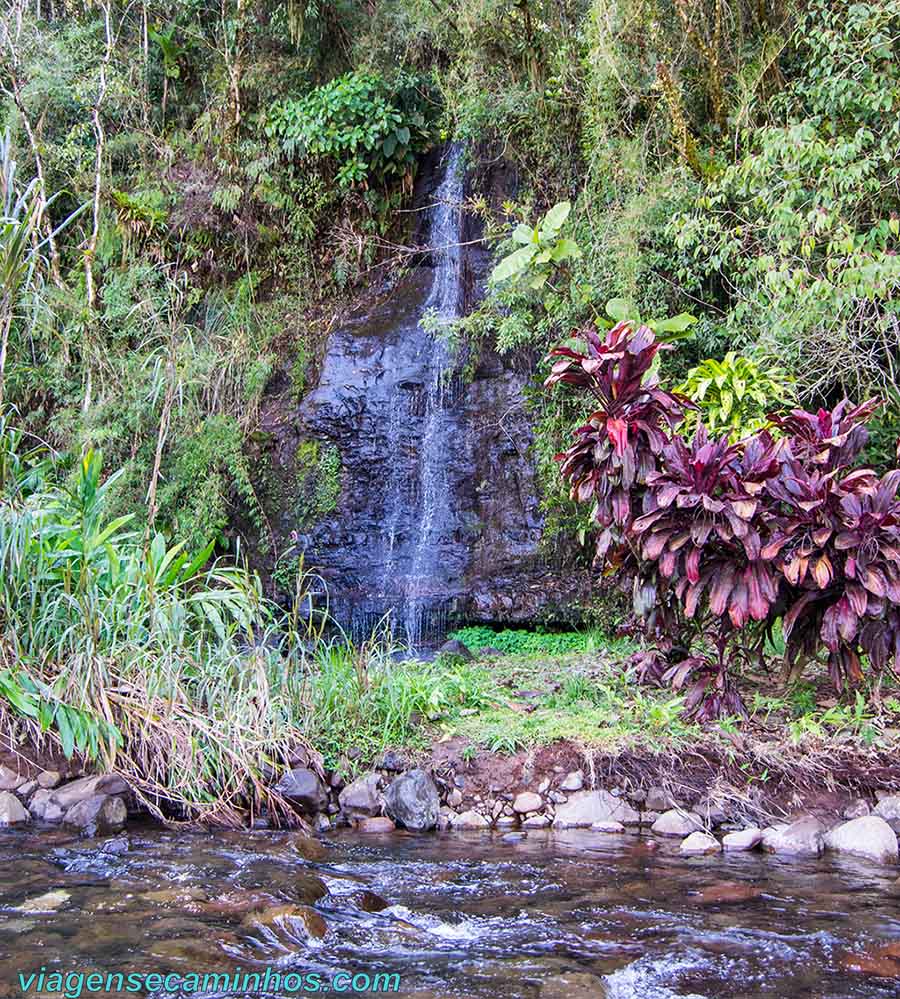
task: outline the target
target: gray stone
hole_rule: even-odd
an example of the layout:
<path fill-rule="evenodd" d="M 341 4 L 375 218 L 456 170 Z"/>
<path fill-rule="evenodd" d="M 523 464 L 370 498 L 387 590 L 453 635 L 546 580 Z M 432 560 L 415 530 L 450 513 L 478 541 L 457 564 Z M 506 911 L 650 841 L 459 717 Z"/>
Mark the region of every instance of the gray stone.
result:
<path fill-rule="evenodd" d="M 57 771 L 42 771 L 37 777 L 37 781 L 40 788 L 45 789 L 54 789 L 59 785 L 62 779 L 61 774 Z"/>
<path fill-rule="evenodd" d="M 762 842 L 763 849 L 771 853 L 799 856 L 819 856 L 824 848 L 825 827 L 820 820 L 812 816 L 806 816 L 786 825 L 782 824 L 764 830 Z"/>
<path fill-rule="evenodd" d="M 662 813 L 655 811 L 642 811 L 640 814 L 640 826 L 652 826 L 660 817 Z"/>
<path fill-rule="evenodd" d="M 16 795 L 26 804 L 31 795 L 37 790 L 38 785 L 36 780 L 30 780 L 15 789 Z"/>
<path fill-rule="evenodd" d="M 715 828 L 727 821 L 728 816 L 720 806 L 709 800 L 706 800 L 699 803 L 692 809 L 701 819 L 705 826 Z"/>
<path fill-rule="evenodd" d="M 539 811 L 543 806 L 543 801 L 540 795 L 533 792 L 523 792 L 517 795 L 513 803 L 513 808 L 516 813 L 523 814 Z"/>
<path fill-rule="evenodd" d="M 462 659 L 467 662 L 474 660 L 474 656 L 465 644 L 458 640 L 452 639 L 444 643 L 438 650 L 437 655 L 451 656 Z"/>
<path fill-rule="evenodd" d="M 0 791 L 12 791 L 17 789 L 28 781 L 29 777 L 3 765 L 0 765 Z"/>
<path fill-rule="evenodd" d="M 645 809 L 651 811 L 665 812 L 677 807 L 677 803 L 673 797 L 664 788 L 658 787 L 648 789 L 644 803 Z"/>
<path fill-rule="evenodd" d="M 123 799 L 116 795 L 96 794 L 77 802 L 67 810 L 63 821 L 65 825 L 78 830 L 85 836 L 107 835 L 121 831 L 127 819 L 127 810 Z"/>
<path fill-rule="evenodd" d="M 605 790 L 575 792 L 569 796 L 568 801 L 557 808 L 553 824 L 555 828 L 587 828 L 599 822 L 614 821 L 627 825 L 640 823 L 640 816 L 624 799 L 616 797 Z"/>
<path fill-rule="evenodd" d="M 898 859 L 898 843 L 895 833 L 883 818 L 877 815 L 869 815 L 850 820 L 830 830 L 825 836 L 824 842 L 826 849 L 869 859 L 882 863 L 896 863 Z"/>
<path fill-rule="evenodd" d="M 874 809 L 874 814 L 886 820 L 900 820 L 900 795 L 896 794 L 891 794 L 880 798 Z"/>
<path fill-rule="evenodd" d="M 622 833 L 626 832 L 626 828 L 621 822 L 611 821 L 605 821 L 596 823 L 591 826 L 592 831 L 611 834 Z"/>
<path fill-rule="evenodd" d="M 8 826 L 26 823 L 30 821 L 30 814 L 19 799 L 10 791 L 0 791 L 0 826 Z"/>
<path fill-rule="evenodd" d="M 550 818 L 547 815 L 539 814 L 537 815 L 533 815 L 524 820 L 522 824 L 523 828 L 530 829 L 540 829 L 549 827 L 551 822 Z"/>
<path fill-rule="evenodd" d="M 84 777 L 57 788 L 52 793 L 52 800 L 65 811 L 69 810 L 73 805 L 96 795 L 118 795 L 126 793 L 129 789 L 127 783 L 117 774 L 106 774 L 92 777 Z"/>
<path fill-rule="evenodd" d="M 735 852 L 752 850 L 762 842 L 762 830 L 756 827 L 752 827 L 746 829 L 729 833 L 724 836 L 722 842 L 723 847 L 726 852 Z"/>
<path fill-rule="evenodd" d="M 283 774 L 273 789 L 301 811 L 309 815 L 314 815 L 323 810 L 328 802 L 328 798 L 326 789 L 317 773 L 308 767 L 296 767 Z"/>
<path fill-rule="evenodd" d="M 680 845 L 680 852 L 685 855 L 703 855 L 721 852 L 722 848 L 716 838 L 702 831 L 695 831 L 686 837 Z"/>
<path fill-rule="evenodd" d="M 684 837 L 703 828 L 703 824 L 699 817 L 692 813 L 681 811 L 677 809 L 670 809 L 662 814 L 652 826 L 652 831 L 658 835 Z"/>
<path fill-rule="evenodd" d="M 582 790 L 584 783 L 583 771 L 579 770 L 568 773 L 559 786 L 560 790 L 567 792 L 574 792 Z"/>
<path fill-rule="evenodd" d="M 35 792 L 30 800 L 29 807 L 34 818 L 40 822 L 53 823 L 61 822 L 65 813 L 64 809 L 53 800 L 53 792 L 49 789 L 40 789 Z"/>
<path fill-rule="evenodd" d="M 458 815 L 450 815 L 450 824 L 453 829 L 466 830 L 478 830 L 490 828 L 490 823 L 484 816 L 473 810 L 469 810 Z"/>
<path fill-rule="evenodd" d="M 496 821 L 496 825 L 498 829 L 508 829 L 518 827 L 519 821 L 515 816 L 501 815 Z"/>
<path fill-rule="evenodd" d="M 374 816 L 381 812 L 381 803 L 378 791 L 379 778 L 377 774 L 373 773 L 361 777 L 349 784 L 339 795 L 339 801 L 342 812 L 351 820 Z"/>
<path fill-rule="evenodd" d="M 871 809 L 867 801 L 863 799 L 857 799 L 845 808 L 842 813 L 843 818 L 850 820 L 866 816 L 871 814 Z"/>
<path fill-rule="evenodd" d="M 421 769 L 414 769 L 396 778 L 390 785 L 385 793 L 384 804 L 385 813 L 397 823 L 412 831 L 426 831 L 436 827 L 440 808 L 439 792 L 431 776 Z"/>
<path fill-rule="evenodd" d="M 407 764 L 403 756 L 394 750 L 388 750 L 383 755 L 376 763 L 377 768 L 399 773 L 406 769 Z"/>
<path fill-rule="evenodd" d="M 568 800 L 566 795 L 558 791 L 553 790 L 549 792 L 548 797 L 550 801 L 556 804 L 560 804 L 564 803 Z"/>
<path fill-rule="evenodd" d="M 463 803 L 463 794 L 459 789 L 454 787 L 447 796 L 447 803 L 451 808 L 456 808 Z"/>

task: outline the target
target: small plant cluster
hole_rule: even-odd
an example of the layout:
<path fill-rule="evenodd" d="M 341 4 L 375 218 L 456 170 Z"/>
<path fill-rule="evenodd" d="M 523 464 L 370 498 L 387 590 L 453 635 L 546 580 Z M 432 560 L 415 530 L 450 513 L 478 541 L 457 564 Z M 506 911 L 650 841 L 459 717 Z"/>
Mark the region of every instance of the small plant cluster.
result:
<path fill-rule="evenodd" d="M 552 655 L 585 650 L 590 639 L 589 635 L 577 632 L 535 632 L 522 629 L 504 629 L 497 631 L 487 626 L 470 626 L 453 631 L 448 637 L 461 642 L 469 648 L 476 651 L 482 648 L 492 648 L 509 655 L 525 655 L 543 653 Z"/>
<path fill-rule="evenodd" d="M 900 659 L 900 469 L 882 476 L 854 464 L 867 440 L 866 424 L 878 404 L 872 401 L 856 406 L 845 400 L 832 409 L 811 413 L 798 409 L 770 421 L 779 437 L 766 427 L 734 443 L 726 436 L 712 437 L 702 423 L 691 440 L 678 432 L 692 401 L 660 386 L 652 365 L 661 346 L 650 329 L 622 322 L 602 340 L 593 330 L 584 331 L 584 350 L 561 345 L 550 352 L 555 361 L 546 385 L 569 384 L 592 396 L 594 408 L 569 449 L 557 456 L 575 499 L 593 503 L 597 563 L 632 585 L 636 610 L 662 638 L 659 650 L 640 657 L 643 677 L 669 681 L 686 692 L 685 707 L 702 719 L 745 712 L 733 682 L 733 665 L 761 653 L 766 636 L 782 621 L 786 664 L 795 676 L 821 652 L 827 653 L 830 676 L 838 689 L 861 684 L 865 656 L 878 681 L 886 668 L 895 672 Z"/>
<path fill-rule="evenodd" d="M 366 183 L 371 174 L 378 180 L 410 174 L 414 167 L 417 154 L 427 147 L 430 137 L 430 126 L 426 116 L 426 106 L 413 79 L 404 77 L 393 88 L 380 76 L 364 72 L 351 72 L 317 88 L 300 98 L 283 101 L 272 110 L 267 128 L 268 134 L 279 141 L 286 156 L 331 161 L 335 168 L 335 179 L 341 188 Z"/>

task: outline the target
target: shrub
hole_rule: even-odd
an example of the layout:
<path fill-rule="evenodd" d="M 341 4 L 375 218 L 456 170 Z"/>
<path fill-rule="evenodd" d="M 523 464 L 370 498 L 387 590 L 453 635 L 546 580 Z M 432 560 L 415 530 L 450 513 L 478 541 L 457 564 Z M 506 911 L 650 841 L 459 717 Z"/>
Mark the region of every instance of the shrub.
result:
<path fill-rule="evenodd" d="M 408 174 L 414 168 L 416 154 L 428 146 L 430 127 L 416 81 L 403 75 L 393 88 L 380 76 L 363 72 L 351 72 L 317 88 L 300 98 L 284 101 L 270 112 L 267 133 L 278 140 L 286 156 L 329 161 L 335 170 L 335 179 L 342 188 L 364 183 L 371 175 L 380 180 Z"/>
<path fill-rule="evenodd" d="M 878 684 L 885 667 L 896 671 L 900 658 L 900 471 L 878 475 L 853 466 L 867 439 L 866 425 L 877 404 L 842 404 L 813 414 L 799 409 L 773 420 L 781 439 L 762 429 L 732 444 L 727 437 L 711 438 L 702 423 L 691 441 L 677 432 L 685 406 L 681 396 L 661 390 L 648 370 L 657 345 L 650 329 L 621 325 L 601 348 L 596 333 L 586 337 L 587 354 L 564 347 L 551 352 L 558 360 L 547 383 L 565 382 L 593 395 L 603 405 L 575 435 L 576 441 L 559 459 L 575 499 L 594 502 L 593 517 L 598 529 L 597 560 L 618 567 L 620 581 L 632 584 L 637 610 L 650 620 L 662 608 L 668 633 L 667 658 L 645 654 L 639 663 L 644 677 L 671 680 L 678 688 L 691 681 L 685 705 L 703 718 L 744 710 L 732 682 L 733 664 L 761 653 L 765 637 L 783 619 L 786 663 L 794 675 L 821 651 L 827 653 L 831 677 L 838 689 L 863 681 L 861 657 L 866 655 Z"/>

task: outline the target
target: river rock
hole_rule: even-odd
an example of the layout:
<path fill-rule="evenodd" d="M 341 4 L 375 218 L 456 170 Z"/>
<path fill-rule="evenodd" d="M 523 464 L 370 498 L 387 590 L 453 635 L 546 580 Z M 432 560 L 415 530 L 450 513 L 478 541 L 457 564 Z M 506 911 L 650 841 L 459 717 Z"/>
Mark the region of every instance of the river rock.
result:
<path fill-rule="evenodd" d="M 283 774 L 273 789 L 307 815 L 314 815 L 321 811 L 328 803 L 327 792 L 318 774 L 308 767 L 296 767 Z"/>
<path fill-rule="evenodd" d="M 97 776 L 81 778 L 57 788 L 52 793 L 52 801 L 67 812 L 72 806 L 95 795 L 120 795 L 126 793 L 129 789 L 127 784 L 118 774 L 105 774 Z"/>
<path fill-rule="evenodd" d="M 621 823 L 625 825 L 638 824 L 641 816 L 624 799 L 613 796 L 609 791 L 602 790 L 576 792 L 570 795 L 567 802 L 557 808 L 553 824 L 554 828 L 589 828 L 596 823 L 612 821 Z"/>
<path fill-rule="evenodd" d="M 457 815 L 450 816 L 450 824 L 452 828 L 460 830 L 485 829 L 489 828 L 490 824 L 484 816 L 473 810 L 469 810 Z"/>
<path fill-rule="evenodd" d="M 379 778 L 377 774 L 373 773 L 361 777 L 349 784 L 339 795 L 340 808 L 348 819 L 353 820 L 374 816 L 381 812 L 381 803 L 378 791 Z"/>
<path fill-rule="evenodd" d="M 26 775 L 20 774 L 19 772 L 3 765 L 0 765 L 0 791 L 12 791 L 17 789 L 26 783 L 30 778 Z"/>
<path fill-rule="evenodd" d="M 620 834 L 626 832 L 626 827 L 622 823 L 614 821 L 595 822 L 591 827 L 592 831 L 610 834 Z"/>
<path fill-rule="evenodd" d="M 369 834 L 380 834 L 393 832 L 396 828 L 395 824 L 388 816 L 374 816 L 358 820 L 356 827 L 359 832 Z"/>
<path fill-rule="evenodd" d="M 780 854 L 800 856 L 819 856 L 824 848 L 825 827 L 820 820 L 812 816 L 805 816 L 789 824 L 780 824 L 763 830 L 762 846 L 765 851 Z"/>
<path fill-rule="evenodd" d="M 399 824 L 412 831 L 426 831 L 436 827 L 440 808 L 440 799 L 438 790 L 431 776 L 421 769 L 414 769 L 396 778 L 387 789 L 384 799 L 384 807 L 386 814 Z"/>
<path fill-rule="evenodd" d="M 762 830 L 756 827 L 751 827 L 742 830 L 729 833 L 724 836 L 722 841 L 723 849 L 727 852 L 731 852 L 748 851 L 753 849 L 761 843 L 763 837 Z"/>
<path fill-rule="evenodd" d="M 699 803 L 691 810 L 698 815 L 705 826 L 715 828 L 728 821 L 728 817 L 724 810 L 718 805 L 712 801 L 708 800 Z"/>
<path fill-rule="evenodd" d="M 872 810 L 867 801 L 863 799 L 857 799 L 845 808 L 842 813 L 842 817 L 848 820 L 854 819 L 870 815 Z"/>
<path fill-rule="evenodd" d="M 318 939 L 324 937 L 327 931 L 327 925 L 323 917 L 317 912 L 307 906 L 287 905 L 274 906 L 248 915 L 241 924 L 248 928 L 283 926 L 289 926 L 292 932 L 301 927 L 306 936 Z"/>
<path fill-rule="evenodd" d="M 825 836 L 824 842 L 826 849 L 870 859 L 882 863 L 896 863 L 898 859 L 898 844 L 896 835 L 884 819 L 877 815 L 868 815 L 848 821 L 830 830 Z"/>
<path fill-rule="evenodd" d="M 716 838 L 702 831 L 695 831 L 686 837 L 682 842 L 679 849 L 682 854 L 690 856 L 697 855 L 702 855 L 721 852 L 722 848 L 720 844 Z"/>
<path fill-rule="evenodd" d="M 518 794 L 513 802 L 513 808 L 516 813 L 523 814 L 539 811 L 543 806 L 543 801 L 540 795 L 534 792 L 527 791 Z"/>
<path fill-rule="evenodd" d="M 695 899 L 698 904 L 707 905 L 739 904 L 758 899 L 762 894 L 762 889 L 756 886 L 741 882 L 724 882 L 704 887 Z"/>
<path fill-rule="evenodd" d="M 48 789 L 38 789 L 32 796 L 29 803 L 29 808 L 34 818 L 39 822 L 52 823 L 61 822 L 66 811 L 53 800 L 53 791 Z"/>
<path fill-rule="evenodd" d="M 584 783 L 584 776 L 581 770 L 569 772 L 559 785 L 560 790 L 568 793 L 582 790 Z"/>
<path fill-rule="evenodd" d="M 31 817 L 28 810 L 24 807 L 21 801 L 10 791 L 1 791 L 0 796 L 0 826 L 8 826 L 28 823 Z"/>
<path fill-rule="evenodd" d="M 892 978 L 900 978 L 900 941 L 893 941 L 882 946 L 871 948 L 861 953 L 849 954 L 844 955 L 841 960 L 842 967 L 846 970 L 885 979 Z"/>
<path fill-rule="evenodd" d="M 361 911 L 372 913 L 378 913 L 390 907 L 390 903 L 375 893 L 368 889 L 362 889 L 343 895 L 338 896 L 337 900 L 341 902 L 352 902 L 355 907 Z"/>
<path fill-rule="evenodd" d="M 467 662 L 473 661 L 474 657 L 472 653 L 464 643 L 456 639 L 452 639 L 445 642 L 438 650 L 437 655 L 442 655 L 455 657 Z"/>
<path fill-rule="evenodd" d="M 541 829 L 549 827 L 551 820 L 547 815 L 541 814 L 533 815 L 525 819 L 522 824 L 523 828 L 530 829 Z"/>
<path fill-rule="evenodd" d="M 673 797 L 663 787 L 652 787 L 647 791 L 644 803 L 645 809 L 651 811 L 665 812 L 677 807 L 677 803 Z"/>
<path fill-rule="evenodd" d="M 121 831 L 127 819 L 127 810 L 123 799 L 116 795 L 94 794 L 77 802 L 66 811 L 63 821 L 65 825 L 78 830 L 85 836 L 106 835 Z"/>
<path fill-rule="evenodd" d="M 659 835 L 677 837 L 684 837 L 702 829 L 702 823 L 699 817 L 694 814 L 676 809 L 670 809 L 661 815 L 651 827 L 653 832 Z"/>
<path fill-rule="evenodd" d="M 585 972 L 568 972 L 548 978 L 541 986 L 540 993 L 540 999 L 607 999 L 609 993 L 604 981 L 600 978 Z"/>
<path fill-rule="evenodd" d="M 62 777 L 58 771 L 42 771 L 36 778 L 39 787 L 43 789 L 54 789 L 61 783 Z"/>
<path fill-rule="evenodd" d="M 893 794 L 881 798 L 876 805 L 874 809 L 874 814 L 888 821 L 900 820 L 900 795 Z"/>

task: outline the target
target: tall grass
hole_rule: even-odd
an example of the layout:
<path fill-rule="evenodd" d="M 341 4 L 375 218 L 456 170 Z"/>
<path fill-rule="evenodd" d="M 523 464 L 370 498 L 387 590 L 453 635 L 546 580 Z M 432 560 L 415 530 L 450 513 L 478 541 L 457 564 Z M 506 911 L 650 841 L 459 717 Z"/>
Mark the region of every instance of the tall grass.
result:
<path fill-rule="evenodd" d="M 103 479 L 100 454 L 87 452 L 69 485 L 53 484 L 47 461 L 26 450 L 7 418 L 0 420 L 0 703 L 8 726 L 26 727 L 35 740 L 53 738 L 69 753 L 81 749 L 124 775 L 152 811 L 236 825 L 256 803 L 284 807 L 267 787 L 267 777 L 308 749 L 300 724 L 309 713 L 297 619 L 277 625 L 257 578 L 240 566 L 211 559 L 210 547 L 192 557 L 179 544 L 169 545 L 161 534 L 144 541 L 142 532 L 132 530 L 129 516 L 108 521 L 103 510 L 118 475 Z"/>

